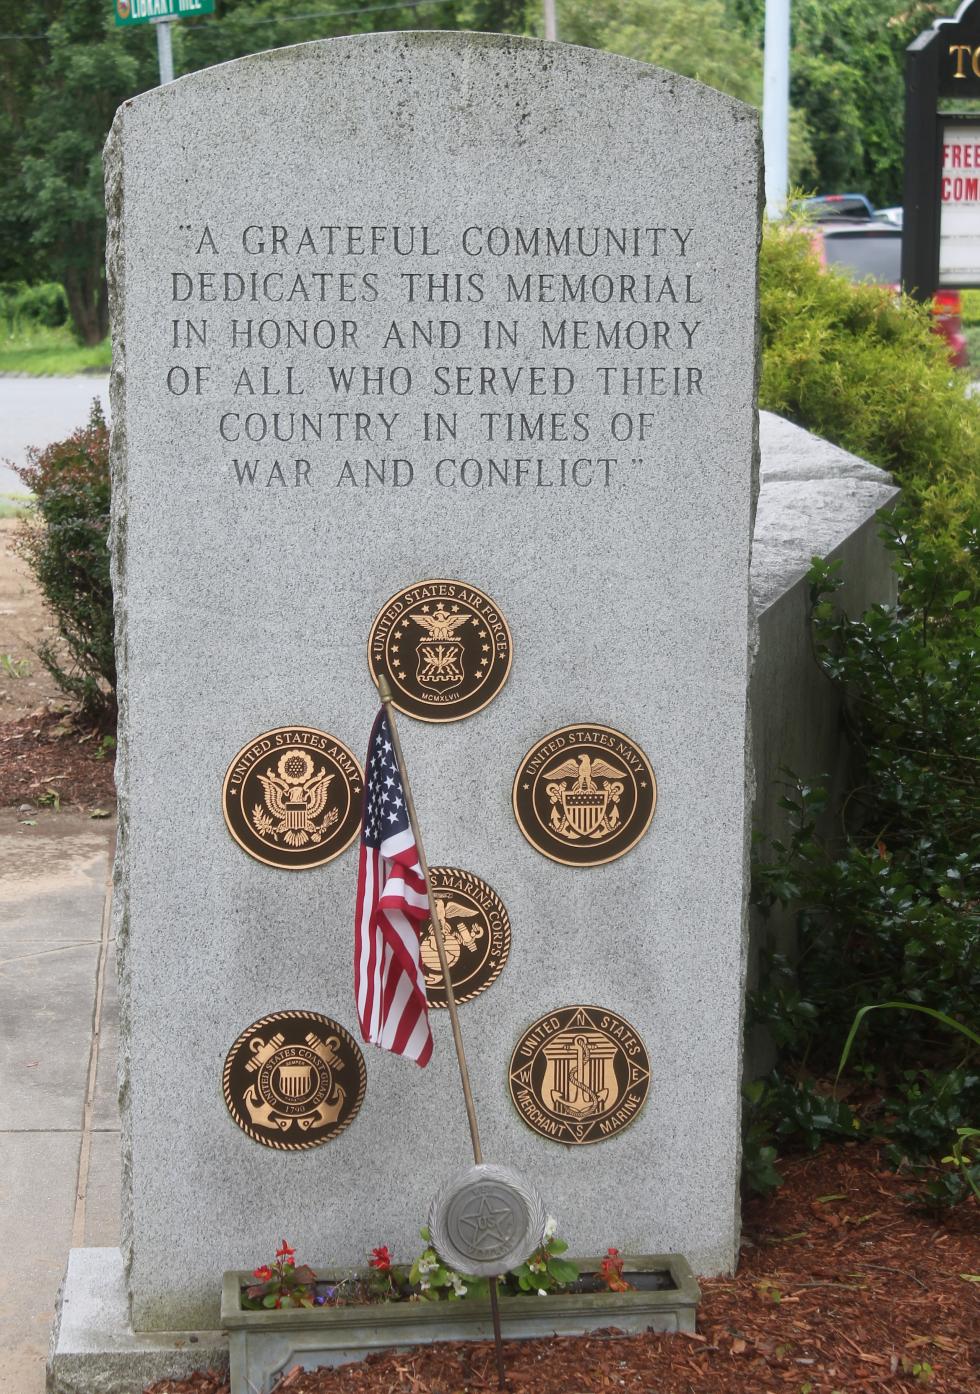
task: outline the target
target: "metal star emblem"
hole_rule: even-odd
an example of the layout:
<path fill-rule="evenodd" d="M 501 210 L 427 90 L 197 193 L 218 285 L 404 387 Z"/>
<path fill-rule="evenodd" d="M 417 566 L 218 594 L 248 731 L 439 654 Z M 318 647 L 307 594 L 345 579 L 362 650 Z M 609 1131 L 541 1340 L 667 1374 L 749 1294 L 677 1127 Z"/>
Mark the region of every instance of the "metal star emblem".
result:
<path fill-rule="evenodd" d="M 513 1214 L 509 1206 L 485 1193 L 474 1200 L 460 1216 L 458 1223 L 469 1231 L 469 1238 L 475 1250 L 484 1246 L 489 1239 L 504 1247 L 513 1239 Z"/>

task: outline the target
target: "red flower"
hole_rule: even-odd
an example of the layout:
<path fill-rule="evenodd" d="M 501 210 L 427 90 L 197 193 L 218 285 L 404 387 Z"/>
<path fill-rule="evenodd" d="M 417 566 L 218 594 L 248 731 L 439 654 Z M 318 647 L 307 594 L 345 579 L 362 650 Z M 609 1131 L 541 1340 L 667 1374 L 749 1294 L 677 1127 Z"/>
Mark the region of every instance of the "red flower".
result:
<path fill-rule="evenodd" d="M 386 1273 L 390 1271 L 392 1266 L 391 1256 L 387 1246 L 381 1246 L 372 1250 L 372 1257 L 369 1261 L 369 1265 L 381 1272 Z"/>
<path fill-rule="evenodd" d="M 609 1290 L 619 1292 L 630 1290 L 631 1286 L 623 1277 L 624 1260 L 620 1257 L 618 1248 L 610 1247 L 607 1251 L 607 1256 L 600 1262 L 600 1275 L 601 1279 Z"/>
<path fill-rule="evenodd" d="M 269 1281 L 272 1277 L 272 1271 L 268 1265 L 263 1265 L 253 1271 L 253 1277 L 262 1281 Z"/>
<path fill-rule="evenodd" d="M 276 1258 L 281 1261 L 286 1265 L 295 1266 L 295 1249 L 289 1246 L 284 1238 L 281 1247 L 276 1252 Z"/>

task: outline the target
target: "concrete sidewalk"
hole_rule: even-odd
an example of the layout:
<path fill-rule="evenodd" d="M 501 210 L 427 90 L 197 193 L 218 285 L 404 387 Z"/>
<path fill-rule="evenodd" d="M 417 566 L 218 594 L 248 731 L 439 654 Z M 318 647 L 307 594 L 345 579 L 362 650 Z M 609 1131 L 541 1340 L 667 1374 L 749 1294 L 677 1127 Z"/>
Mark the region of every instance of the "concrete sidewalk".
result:
<path fill-rule="evenodd" d="M 0 1237 L 0 1346 L 6 1356 L 0 1370 L 0 1394 L 42 1394 L 56 1297 L 71 1246 L 118 1246 L 120 1181 L 118 1113 L 116 1091 L 116 994 L 114 949 L 106 909 L 116 823 L 69 812 L 1 810 L 0 815 Z"/>

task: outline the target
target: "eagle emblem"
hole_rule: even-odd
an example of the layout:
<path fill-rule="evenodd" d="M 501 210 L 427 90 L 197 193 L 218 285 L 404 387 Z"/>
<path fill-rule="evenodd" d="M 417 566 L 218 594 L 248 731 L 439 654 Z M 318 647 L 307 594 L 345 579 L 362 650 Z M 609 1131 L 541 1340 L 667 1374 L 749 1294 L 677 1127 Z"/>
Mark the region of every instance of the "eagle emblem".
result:
<path fill-rule="evenodd" d="M 546 793 L 551 804 L 550 825 L 556 834 L 568 840 L 601 839 L 613 833 L 621 822 L 619 806 L 624 789 L 625 772 L 602 759 L 583 754 L 576 757 L 570 757 L 543 776 L 547 780 Z"/>
<path fill-rule="evenodd" d="M 411 614 L 412 620 L 425 630 L 425 636 L 418 641 L 417 648 L 418 659 L 416 677 L 420 685 L 446 690 L 459 685 L 465 678 L 463 663 L 463 642 L 455 632 L 474 617 L 467 611 L 450 613 L 440 601 L 433 613 L 415 612 Z"/>
<path fill-rule="evenodd" d="M 257 775 L 263 791 L 265 807 L 257 804 L 253 807 L 250 820 L 257 834 L 262 838 L 277 844 L 281 841 L 291 848 L 301 848 L 309 843 L 318 844 L 322 839 L 325 831 L 338 820 L 339 809 L 325 810 L 330 785 L 335 776 L 327 773 L 325 768 L 316 769 L 313 759 L 306 750 L 293 749 L 282 753 L 275 772 L 271 768 Z"/>

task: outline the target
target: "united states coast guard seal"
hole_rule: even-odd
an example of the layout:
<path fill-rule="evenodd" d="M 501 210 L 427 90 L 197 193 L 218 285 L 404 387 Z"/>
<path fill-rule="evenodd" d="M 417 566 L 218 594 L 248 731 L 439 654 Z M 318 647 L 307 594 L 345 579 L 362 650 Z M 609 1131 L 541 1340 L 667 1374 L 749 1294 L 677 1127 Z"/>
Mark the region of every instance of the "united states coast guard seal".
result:
<path fill-rule="evenodd" d="M 351 1035 L 336 1021 L 309 1011 L 283 1011 L 264 1017 L 242 1032 L 227 1055 L 223 1075 L 224 1100 L 234 1121 L 254 1141 L 278 1150 L 307 1150 L 335 1138 L 353 1121 L 362 1103 L 367 1082 L 363 1055 Z"/>
<path fill-rule="evenodd" d="M 252 858 L 280 869 L 297 870 L 322 865 L 342 853 L 358 835 L 364 782 L 359 764 L 349 749 L 333 736 L 313 728 L 294 726 L 280 728 L 261 734 L 240 750 L 227 769 L 222 792 L 223 815 L 232 837 Z"/>
<path fill-rule="evenodd" d="M 512 655 L 511 632 L 497 605 L 483 592 L 461 581 L 428 579 L 392 595 L 374 620 L 368 643 L 369 668 L 376 682 L 382 674 L 390 681 L 395 708 L 414 718 L 437 723 L 459 720 L 480 711 L 498 693 L 510 673 Z"/>

